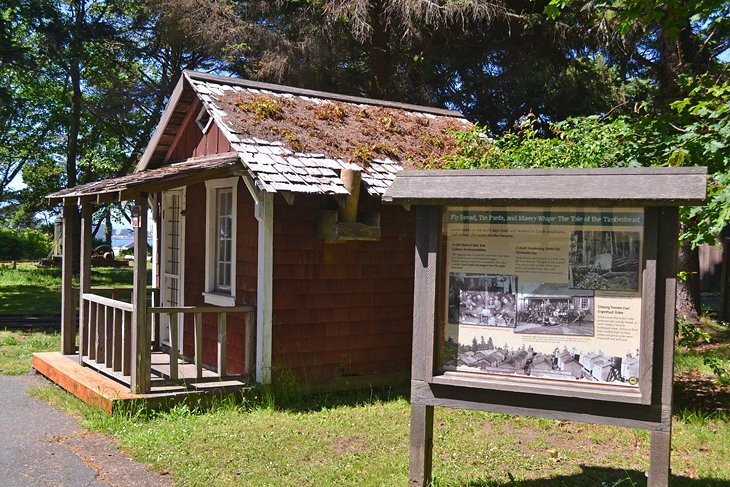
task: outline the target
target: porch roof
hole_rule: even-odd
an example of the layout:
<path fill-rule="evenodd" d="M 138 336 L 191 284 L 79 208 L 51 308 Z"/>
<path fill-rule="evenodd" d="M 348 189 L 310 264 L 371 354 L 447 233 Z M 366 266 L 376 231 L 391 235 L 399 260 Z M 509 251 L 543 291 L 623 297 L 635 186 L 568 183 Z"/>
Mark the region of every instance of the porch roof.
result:
<path fill-rule="evenodd" d="M 215 179 L 245 173 L 244 168 L 236 152 L 195 158 L 153 169 L 149 169 L 116 178 L 92 182 L 59 191 L 47 196 L 49 202 L 54 203 L 65 200 L 75 200 L 79 202 L 92 202 L 99 203 L 111 201 L 135 199 L 140 193 L 148 193 L 166 190 L 211 179 Z"/>

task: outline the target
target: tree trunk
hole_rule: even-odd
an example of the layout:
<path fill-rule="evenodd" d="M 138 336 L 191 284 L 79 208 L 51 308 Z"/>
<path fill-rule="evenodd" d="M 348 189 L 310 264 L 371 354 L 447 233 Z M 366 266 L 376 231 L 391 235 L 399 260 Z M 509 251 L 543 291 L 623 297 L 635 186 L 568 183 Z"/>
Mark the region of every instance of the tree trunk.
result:
<path fill-rule="evenodd" d="M 111 215 L 111 206 L 108 206 L 105 211 L 104 218 L 105 225 L 104 234 L 105 240 L 105 244 L 110 247 L 112 246 L 112 239 L 113 231 Z"/>
<path fill-rule="evenodd" d="M 677 266 L 680 278 L 677 283 L 677 297 L 676 306 L 677 318 L 685 320 L 695 324 L 699 322 L 701 307 L 700 284 L 699 247 L 692 248 L 690 242 L 684 241 L 680 242 L 679 249 Z"/>
<path fill-rule="evenodd" d="M 390 53 L 390 41 L 387 29 L 386 16 L 383 5 L 381 1 L 373 1 L 370 7 L 370 18 L 372 27 L 372 31 L 368 45 L 368 54 L 371 74 L 369 95 L 374 98 L 386 99 L 389 97 L 392 78 L 394 72 L 393 59 Z"/>
<path fill-rule="evenodd" d="M 67 187 L 73 187 L 77 185 L 77 166 L 79 135 L 81 120 L 81 105 L 82 101 L 81 82 L 81 60 L 83 45 L 81 38 L 85 14 L 83 0 L 73 0 L 72 9 L 74 18 L 72 38 L 70 43 L 71 51 L 69 62 L 69 72 L 71 80 L 72 94 L 72 101 L 69 125 L 66 167 Z M 73 248 L 71 254 L 73 258 L 73 273 L 78 275 L 80 268 L 79 258 L 80 254 L 80 239 L 76 238 L 73 242 Z M 80 218 L 77 211 L 73 221 L 67 223 L 73 225 L 73 235 L 80 235 Z"/>

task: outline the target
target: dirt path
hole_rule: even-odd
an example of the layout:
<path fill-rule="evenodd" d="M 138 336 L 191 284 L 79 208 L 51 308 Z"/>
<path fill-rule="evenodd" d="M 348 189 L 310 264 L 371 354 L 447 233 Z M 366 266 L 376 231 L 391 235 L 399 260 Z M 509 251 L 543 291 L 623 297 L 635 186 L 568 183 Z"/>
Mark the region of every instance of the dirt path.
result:
<path fill-rule="evenodd" d="M 0 376 L 0 478 L 4 487 L 44 486 L 149 486 L 160 487 L 172 485 L 167 477 L 151 472 L 143 465 L 129 459 L 118 450 L 114 441 L 106 436 L 85 431 L 76 420 L 40 400 L 26 395 L 29 388 L 47 383 L 39 376 L 6 377 Z"/>

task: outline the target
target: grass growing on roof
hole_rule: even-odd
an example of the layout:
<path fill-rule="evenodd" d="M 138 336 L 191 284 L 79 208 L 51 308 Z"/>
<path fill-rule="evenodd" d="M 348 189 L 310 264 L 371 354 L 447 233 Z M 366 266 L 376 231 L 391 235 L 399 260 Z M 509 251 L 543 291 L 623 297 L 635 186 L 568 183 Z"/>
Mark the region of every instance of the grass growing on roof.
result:
<path fill-rule="evenodd" d="M 240 99 L 236 101 L 236 106 L 241 110 L 245 112 L 249 112 L 254 114 L 257 121 L 263 119 L 279 120 L 284 118 L 284 111 L 282 101 L 275 97 L 271 96 L 260 95 L 253 98 L 250 102 L 246 102 Z"/>

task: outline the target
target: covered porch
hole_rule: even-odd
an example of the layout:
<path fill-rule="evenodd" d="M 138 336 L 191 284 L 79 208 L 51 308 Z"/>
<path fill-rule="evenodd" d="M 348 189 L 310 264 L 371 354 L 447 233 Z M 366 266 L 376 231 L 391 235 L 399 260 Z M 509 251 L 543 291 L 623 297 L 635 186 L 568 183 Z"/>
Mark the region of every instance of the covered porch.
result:
<path fill-rule="evenodd" d="M 49 201 L 63 204 L 62 298 L 61 351 L 34 355 L 33 365 L 36 370 L 77 396 L 110 412 L 117 401 L 142 400 L 154 402 L 243 389 L 251 386 L 255 373 L 256 313 L 254 306 L 185 306 L 182 298 L 164 299 L 159 286 L 171 286 L 161 270 L 157 245 L 153 246 L 152 285 L 148 285 L 148 211 L 151 202 L 157 232 L 165 231 L 159 203 L 163 191 L 216 178 L 239 176 L 242 169 L 236 155 L 228 155 L 195 159 L 114 179 L 87 184 L 49 195 Z M 133 201 L 132 224 L 134 235 L 133 281 L 130 288 L 91 288 L 92 217 L 95 206 L 115 201 Z M 243 365 L 230 370 L 227 354 L 230 320 L 243 324 Z M 75 247 L 80 254 L 78 289 L 73 287 L 73 254 Z M 204 351 L 204 344 L 215 343 L 215 360 L 211 363 L 211 350 Z M 80 216 L 80 234 L 76 234 L 72 222 Z M 188 332 L 186 339 L 190 346 L 182 347 L 183 328 Z"/>

